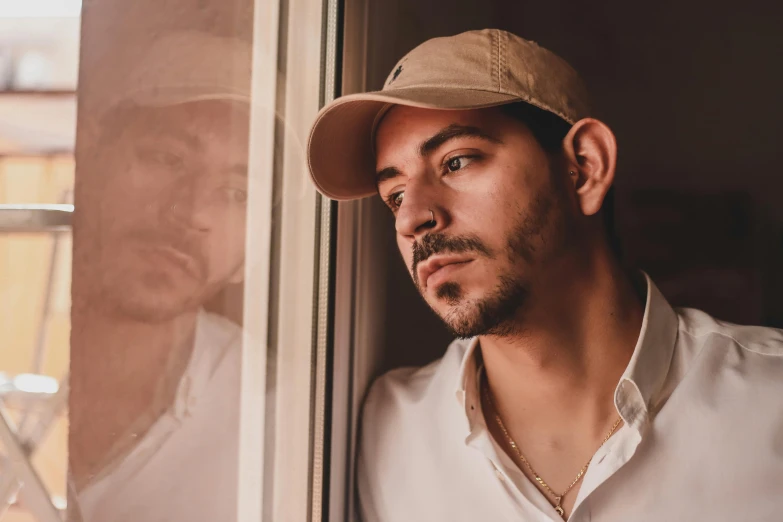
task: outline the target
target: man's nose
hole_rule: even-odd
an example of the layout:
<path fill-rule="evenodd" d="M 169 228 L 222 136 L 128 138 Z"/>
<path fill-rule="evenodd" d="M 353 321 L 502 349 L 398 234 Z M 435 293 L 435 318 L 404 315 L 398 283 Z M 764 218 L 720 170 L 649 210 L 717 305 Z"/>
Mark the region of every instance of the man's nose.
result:
<path fill-rule="evenodd" d="M 210 220 L 208 214 L 210 199 L 205 189 L 194 176 L 177 183 L 171 188 L 172 192 L 167 205 L 162 206 L 163 218 L 179 227 L 195 230 L 205 231 L 210 228 Z"/>
<path fill-rule="evenodd" d="M 398 210 L 395 224 L 397 233 L 412 240 L 419 239 L 426 234 L 442 228 L 446 225 L 447 216 L 435 193 L 433 186 L 425 181 L 415 181 L 409 183 L 405 190 L 403 201 Z"/>

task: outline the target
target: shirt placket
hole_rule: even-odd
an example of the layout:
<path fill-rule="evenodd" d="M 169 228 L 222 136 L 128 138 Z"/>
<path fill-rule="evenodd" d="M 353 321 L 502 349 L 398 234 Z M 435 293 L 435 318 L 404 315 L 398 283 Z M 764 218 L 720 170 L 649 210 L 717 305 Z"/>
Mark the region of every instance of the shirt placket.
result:
<path fill-rule="evenodd" d="M 514 471 L 510 466 L 514 462 L 504 462 L 508 457 L 500 454 L 499 450 L 492 441 L 485 424 L 477 425 L 467 444 L 477 451 L 481 452 L 491 467 L 498 485 L 505 493 L 508 500 L 508 513 L 512 520 L 521 520 L 533 522 L 562 522 L 561 518 L 540 491 L 524 477 L 525 483 L 511 476 Z"/>
<path fill-rule="evenodd" d="M 635 452 L 637 447 L 641 440 L 639 432 L 634 428 L 626 425 L 606 444 L 597 451 L 583 479 L 582 485 L 579 490 L 569 522 L 589 522 L 592 518 L 589 499 L 590 495 L 602 484 L 618 471 L 624 465 L 628 462 Z"/>

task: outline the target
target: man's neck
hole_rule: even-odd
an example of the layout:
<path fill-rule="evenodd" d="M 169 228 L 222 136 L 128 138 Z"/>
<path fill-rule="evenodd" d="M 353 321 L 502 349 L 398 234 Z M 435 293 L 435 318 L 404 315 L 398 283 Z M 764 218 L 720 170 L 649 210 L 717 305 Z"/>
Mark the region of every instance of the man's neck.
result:
<path fill-rule="evenodd" d="M 525 310 L 523 322 L 515 335 L 507 337 L 480 337 L 480 345 L 490 389 L 504 420 L 512 429 L 535 422 L 536 427 L 545 430 L 549 427 L 569 427 L 582 433 L 602 433 L 610 417 L 617 417 L 612 407 L 614 390 L 631 357 L 638 338 L 644 313 L 643 302 L 622 269 L 608 257 L 593 265 L 602 268 L 583 272 L 543 300 L 536 302 L 535 310 Z"/>
<path fill-rule="evenodd" d="M 77 319 L 72 337 L 70 416 L 71 426 L 71 467 L 77 483 L 84 483 L 88 477 L 97 474 L 127 437 L 129 442 L 139 440 L 154 422 L 172 403 L 182 376 L 192 355 L 198 313 L 194 311 L 183 314 L 170 320 L 153 323 L 94 312 L 74 315 Z"/>
<path fill-rule="evenodd" d="M 86 315 L 79 320 L 80 326 L 79 333 L 74 337 L 73 355 L 84 360 L 91 377 L 105 377 L 114 383 L 129 381 L 137 382 L 147 380 L 154 374 L 156 369 L 167 366 L 167 362 L 174 357 L 190 358 L 196 327 L 197 311 L 190 311 L 167 320 L 155 322 L 143 321 L 132 318 L 95 312 Z"/>

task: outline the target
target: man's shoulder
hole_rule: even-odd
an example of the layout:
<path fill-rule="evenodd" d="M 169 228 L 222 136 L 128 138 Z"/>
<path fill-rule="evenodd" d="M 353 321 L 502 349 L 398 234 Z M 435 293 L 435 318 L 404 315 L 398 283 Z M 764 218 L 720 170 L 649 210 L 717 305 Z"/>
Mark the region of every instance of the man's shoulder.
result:
<path fill-rule="evenodd" d="M 365 415 L 379 414 L 383 412 L 404 415 L 408 413 L 416 413 L 416 409 L 426 409 L 443 400 L 456 400 L 456 393 L 460 368 L 461 364 L 470 342 L 465 340 L 455 340 L 449 346 L 444 356 L 423 367 L 412 367 L 398 368 L 385 373 L 374 381 L 367 394 L 364 407 Z"/>
<path fill-rule="evenodd" d="M 470 341 L 456 340 L 450 344 L 443 357 L 423 367 L 417 368 L 401 368 L 389 371 L 374 381 L 367 394 L 362 409 L 362 430 L 361 437 L 364 450 L 376 453 L 394 452 L 413 445 L 427 442 L 422 440 L 422 426 L 434 424 L 447 425 L 459 410 L 456 394 L 461 363 L 468 348 Z"/>
<path fill-rule="evenodd" d="M 783 330 L 769 327 L 741 325 L 719 320 L 702 311 L 688 308 L 677 309 L 679 320 L 679 332 L 689 340 L 702 345 L 718 346 L 723 345 L 732 345 L 744 353 L 776 357 L 783 357 Z"/>
<path fill-rule="evenodd" d="M 391 500 L 387 497 L 407 496 L 415 491 L 420 491 L 423 483 L 429 480 L 428 470 L 442 469 L 450 461 L 444 455 L 453 455 L 449 448 L 455 439 L 442 435 L 460 427 L 460 407 L 456 396 L 461 365 L 470 341 L 457 340 L 451 343 L 443 357 L 423 367 L 394 369 L 379 377 L 371 386 L 365 399 L 362 411 L 358 460 L 358 484 L 363 508 L 366 513 L 385 513 Z M 411 459 L 415 460 L 417 472 L 411 475 Z"/>

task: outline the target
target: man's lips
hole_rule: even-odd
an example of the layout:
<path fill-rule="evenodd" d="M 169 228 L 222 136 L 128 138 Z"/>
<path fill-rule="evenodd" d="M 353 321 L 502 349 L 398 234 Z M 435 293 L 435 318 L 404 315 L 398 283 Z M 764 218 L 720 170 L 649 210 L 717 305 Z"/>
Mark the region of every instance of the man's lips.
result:
<path fill-rule="evenodd" d="M 195 258 L 189 254 L 181 250 L 169 245 L 156 245 L 154 246 L 146 245 L 143 249 L 148 256 L 169 263 L 178 267 L 195 279 L 201 279 L 202 273 L 201 267 Z"/>
<path fill-rule="evenodd" d="M 450 255 L 435 255 L 420 263 L 417 269 L 417 273 L 419 282 L 425 289 L 433 285 L 437 285 L 447 278 L 454 272 L 460 269 L 465 265 L 472 261 L 472 259 L 464 256 Z"/>

